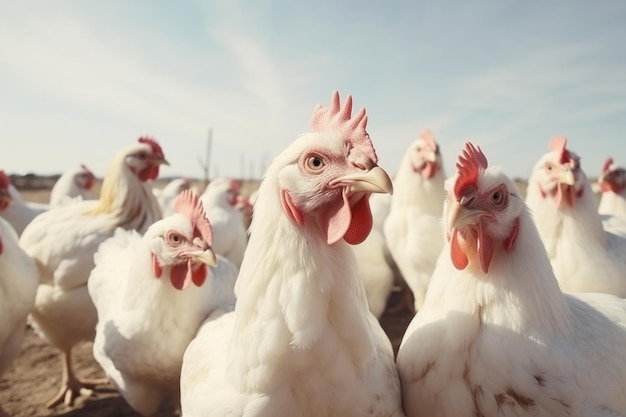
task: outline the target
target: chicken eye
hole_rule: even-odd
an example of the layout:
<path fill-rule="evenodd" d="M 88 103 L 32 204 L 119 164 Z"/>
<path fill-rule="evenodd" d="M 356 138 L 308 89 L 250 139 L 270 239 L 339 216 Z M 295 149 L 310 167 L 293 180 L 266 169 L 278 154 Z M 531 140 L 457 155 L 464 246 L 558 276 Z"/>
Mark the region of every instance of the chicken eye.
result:
<path fill-rule="evenodd" d="M 546 164 L 546 167 L 547 171 L 550 171 L 548 172 L 552 171 L 553 167 L 552 164 Z"/>
<path fill-rule="evenodd" d="M 183 238 L 179 234 L 174 232 L 171 232 L 167 234 L 166 238 L 169 244 L 173 246 L 177 246 L 181 244 L 183 242 Z"/>
<path fill-rule="evenodd" d="M 502 205 L 505 199 L 505 195 L 503 191 L 501 190 L 497 190 L 491 195 L 491 200 L 494 205 L 498 206 Z"/>
<path fill-rule="evenodd" d="M 144 152 L 140 152 L 135 156 L 139 159 L 144 160 L 147 158 L 147 154 Z"/>
<path fill-rule="evenodd" d="M 312 155 L 306 160 L 306 164 L 307 168 L 313 171 L 318 171 L 322 169 L 325 165 L 324 160 L 320 157 L 317 155 Z"/>

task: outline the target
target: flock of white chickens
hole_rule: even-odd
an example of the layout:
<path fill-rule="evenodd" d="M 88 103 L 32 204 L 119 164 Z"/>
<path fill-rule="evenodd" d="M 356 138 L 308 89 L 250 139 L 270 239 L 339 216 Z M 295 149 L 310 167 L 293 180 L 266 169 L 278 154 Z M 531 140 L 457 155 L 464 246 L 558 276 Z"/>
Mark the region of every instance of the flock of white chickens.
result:
<path fill-rule="evenodd" d="M 151 185 L 167 161 L 159 143 L 145 136 L 112 158 L 98 197 L 90 194 L 96 177 L 84 166 L 61 176 L 47 206 L 26 203 L 0 170 L 0 375 L 18 355 L 27 321 L 48 343 L 61 351 L 64 363 L 59 392 L 46 406 L 71 405 L 78 395 L 90 396 L 97 385 L 111 383 L 140 415 L 155 416 L 166 397 L 178 403 L 183 417 L 371 416 L 375 417 L 626 416 L 626 171 L 608 159 L 599 178 L 600 203 L 576 156 L 563 136 L 554 138 L 533 169 L 525 194 L 471 142 L 459 154 L 454 176 L 445 176 L 439 146 L 430 131 L 423 132 L 407 151 L 393 179 L 381 168 L 366 128 L 368 119 L 364 108 L 353 115 L 350 95 L 342 105 L 336 91 L 329 105 L 314 108 L 310 132 L 299 137 L 273 160 L 251 202 L 242 196 L 238 180 L 213 179 L 200 196 L 183 177 L 156 191 Z M 399 271 L 410 292 L 409 307 L 415 312 L 396 354 L 379 322 L 394 284 L 394 271 Z M 93 355 L 108 377 L 104 380 L 80 381 L 72 370 L 72 348 L 81 341 L 93 341 Z"/>

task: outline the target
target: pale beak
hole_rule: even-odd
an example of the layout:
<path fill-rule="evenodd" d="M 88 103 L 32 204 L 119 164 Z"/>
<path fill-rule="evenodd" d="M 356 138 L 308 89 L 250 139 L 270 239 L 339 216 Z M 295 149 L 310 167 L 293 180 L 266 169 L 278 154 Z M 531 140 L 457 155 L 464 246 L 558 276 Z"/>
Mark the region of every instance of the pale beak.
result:
<path fill-rule="evenodd" d="M 391 180 L 385 170 L 378 166 L 375 166 L 365 172 L 346 175 L 331 181 L 329 185 L 334 186 L 342 185 L 346 186 L 349 193 L 363 192 L 376 193 L 384 193 L 393 194 L 393 185 Z"/>
<path fill-rule="evenodd" d="M 153 155 L 152 158 L 152 163 L 156 165 L 170 165 L 168 161 L 164 158 L 164 156 Z"/>
<path fill-rule="evenodd" d="M 215 253 L 212 248 L 207 248 L 209 249 L 187 253 L 192 259 L 195 262 L 207 264 L 209 266 L 213 267 L 217 266 L 217 258 Z"/>
<path fill-rule="evenodd" d="M 493 217 L 490 213 L 484 210 L 467 208 L 456 200 L 449 204 L 448 211 L 448 228 L 450 229 L 459 228 L 470 225 L 475 225 L 479 222 L 481 218 L 488 217 Z"/>
<path fill-rule="evenodd" d="M 571 170 L 567 169 L 569 170 L 564 171 L 560 177 L 559 178 L 559 182 L 566 185 L 573 186 L 575 183 L 575 179 L 574 174 Z"/>
<path fill-rule="evenodd" d="M 434 163 L 437 162 L 437 156 L 435 152 L 429 152 L 426 157 L 425 160 L 428 162 Z"/>

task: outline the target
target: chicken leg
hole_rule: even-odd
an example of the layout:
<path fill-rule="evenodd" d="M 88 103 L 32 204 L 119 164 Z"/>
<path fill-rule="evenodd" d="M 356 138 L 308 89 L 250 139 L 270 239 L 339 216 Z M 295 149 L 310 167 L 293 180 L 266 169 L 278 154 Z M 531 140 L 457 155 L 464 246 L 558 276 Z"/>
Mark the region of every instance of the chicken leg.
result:
<path fill-rule="evenodd" d="M 81 396 L 88 397 L 93 395 L 93 388 L 99 385 L 109 384 L 108 379 L 102 378 L 79 380 L 74 373 L 72 366 L 72 353 L 71 348 L 62 352 L 62 377 L 59 392 L 46 403 L 46 408 L 52 408 L 62 403 L 68 406 L 73 405 L 75 399 Z"/>

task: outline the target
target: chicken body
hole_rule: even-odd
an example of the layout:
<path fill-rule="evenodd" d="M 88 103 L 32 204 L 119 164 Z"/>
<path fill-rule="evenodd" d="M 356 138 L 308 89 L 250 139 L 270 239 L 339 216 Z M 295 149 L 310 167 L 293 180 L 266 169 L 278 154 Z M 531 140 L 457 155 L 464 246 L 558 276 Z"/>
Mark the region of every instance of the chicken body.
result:
<path fill-rule="evenodd" d="M 77 201 L 94 199 L 98 196 L 93 193 L 93 189 L 96 179 L 94 175 L 86 166 L 81 164 L 80 166 L 69 170 L 62 174 L 56 182 L 53 187 L 50 194 L 50 200 L 49 205 L 53 208 Z"/>
<path fill-rule="evenodd" d="M 362 284 L 357 274 L 353 255 L 346 242 L 357 243 L 362 242 L 372 228 L 367 195 L 374 191 L 391 191 L 390 179 L 377 165 L 372 145 L 364 130 L 367 119 L 362 109 L 349 124 L 357 130 L 318 130 L 300 137 L 273 161 L 258 191 L 248 247 L 235 288 L 237 299 L 235 310 L 205 323 L 185 353 L 181 378 L 182 415 L 186 417 L 227 416 L 401 416 L 399 388 L 391 344 L 375 317 L 369 312 Z M 350 118 L 351 101 L 349 97 L 341 114 Z M 330 111 L 339 109 L 339 98 L 335 92 Z"/>
<path fill-rule="evenodd" d="M 626 237 L 605 230 L 590 183 L 580 165 L 578 157 L 567 149 L 565 138 L 561 137 L 553 139 L 550 151 L 537 162 L 530 177 L 527 190 L 526 203 L 532 212 L 561 288 L 564 292 L 604 292 L 626 298 Z"/>
<path fill-rule="evenodd" d="M 34 304 L 38 280 L 37 270 L 33 262 L 18 245 L 18 235 L 8 222 L 0 217 L 0 350 L 0 377 L 19 354 L 26 327 L 26 319 Z M 7 201 L 4 196 L 0 196 L 0 200 Z M 0 201 L 0 207 L 5 207 L 4 203 Z"/>
<path fill-rule="evenodd" d="M 102 243 L 95 256 L 96 265 L 89 278 L 88 288 L 98 313 L 98 321 L 93 349 L 94 356 L 114 385 L 133 408 L 144 416 L 154 415 L 164 399 L 170 396 L 177 402 L 179 398 L 180 374 L 183 354 L 188 344 L 195 335 L 201 322 L 214 311 L 234 305 L 235 298 L 233 289 L 238 269 L 224 257 L 217 258 L 211 248 L 212 237 L 203 236 L 195 218 L 181 210 L 153 224 L 142 237 L 137 232 L 118 229 L 113 237 Z M 202 208 L 194 192 L 186 191 L 175 202 L 187 200 Z M 210 226 L 203 212 L 197 211 L 200 222 Z M 197 285 L 188 285 L 192 281 Z"/>
<path fill-rule="evenodd" d="M 112 236 L 117 227 L 143 232 L 155 221 L 161 218 L 160 209 L 147 180 L 156 178 L 160 164 L 166 163 L 159 146 L 154 143 L 140 139 L 140 143 L 122 150 L 114 158 L 104 179 L 99 200 L 83 201 L 49 210 L 36 218 L 24 231 L 20 239 L 20 245 L 35 262 L 38 268 L 40 281 L 31 322 L 45 340 L 62 351 L 64 355 L 63 377 L 59 394 L 47 404 L 51 407 L 63 401 L 70 404 L 86 384 L 81 384 L 74 376 L 71 365 L 71 351 L 76 342 L 93 340 L 97 318 L 96 312 L 87 290 L 88 277 L 94 266 L 93 257 L 101 242 Z"/>
<path fill-rule="evenodd" d="M 214 244 L 214 250 L 219 254 L 227 258 L 238 268 L 240 267 L 243 259 L 247 244 L 247 231 L 241 214 L 235 206 L 239 192 L 240 184 L 236 181 L 231 180 L 224 178 L 219 178 L 211 181 L 200 197 L 206 211 L 207 216 L 215 231 L 216 238 Z"/>
<path fill-rule="evenodd" d="M 621 347 L 626 343 L 626 301 L 608 294 L 562 295 L 537 230 L 514 183 L 496 167 L 488 167 L 485 156 L 467 148 L 456 167 L 462 166 L 456 177 L 447 182 L 448 200 L 444 215 L 448 240 L 437 263 L 424 304 L 412 320 L 402 340 L 397 359 L 402 385 L 404 406 L 408 416 L 490 417 L 501 416 L 614 416 L 626 414 L 626 354 Z"/>
<path fill-rule="evenodd" d="M 431 275 L 444 242 L 441 218 L 445 193 L 444 187 L 445 175 L 439 148 L 429 131 L 425 131 L 406 151 L 394 180 L 394 193 L 391 199 L 390 210 L 384 225 L 384 232 L 389 250 L 410 290 L 413 294 L 415 311 L 419 310 L 423 302 Z"/>

